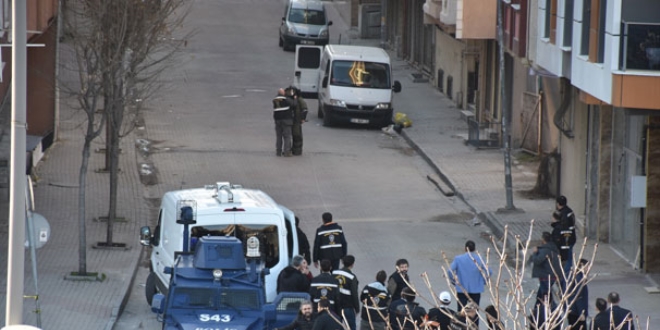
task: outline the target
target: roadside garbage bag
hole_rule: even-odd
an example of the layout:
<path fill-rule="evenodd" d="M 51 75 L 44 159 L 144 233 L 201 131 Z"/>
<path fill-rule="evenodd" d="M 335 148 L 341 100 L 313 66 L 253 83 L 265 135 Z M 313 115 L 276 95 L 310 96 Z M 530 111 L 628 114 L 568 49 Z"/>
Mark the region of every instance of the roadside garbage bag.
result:
<path fill-rule="evenodd" d="M 400 125 L 405 128 L 412 126 L 412 121 L 405 113 L 397 112 L 396 111 L 394 118 L 394 124 L 396 124 Z"/>

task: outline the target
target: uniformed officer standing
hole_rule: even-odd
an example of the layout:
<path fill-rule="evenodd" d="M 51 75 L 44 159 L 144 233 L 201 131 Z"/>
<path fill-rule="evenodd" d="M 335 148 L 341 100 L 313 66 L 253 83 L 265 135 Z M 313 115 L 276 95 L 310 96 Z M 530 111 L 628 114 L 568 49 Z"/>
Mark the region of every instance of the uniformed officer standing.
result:
<path fill-rule="evenodd" d="M 338 270 L 333 270 L 333 274 L 338 281 L 340 286 L 339 289 L 341 304 L 341 308 L 351 330 L 356 330 L 356 317 L 360 307 L 358 295 L 358 286 L 359 282 L 357 276 L 352 271 L 355 261 L 355 257 L 351 255 L 347 255 L 342 258 L 343 268 Z"/>
<path fill-rule="evenodd" d="M 339 262 L 347 253 L 347 242 L 346 242 L 342 227 L 333 221 L 332 213 L 326 212 L 322 214 L 323 224 L 317 229 L 314 244 L 313 258 L 315 267 L 318 268 L 318 264 L 319 260 L 326 259 L 330 260 L 333 269 L 339 269 Z"/>
<path fill-rule="evenodd" d="M 292 131 L 293 119 L 292 100 L 286 97 L 284 89 L 280 88 L 278 91 L 278 96 L 273 99 L 273 117 L 275 122 L 276 138 L 276 156 L 292 157 Z"/>
<path fill-rule="evenodd" d="M 318 305 L 321 300 L 327 300 L 332 311 L 339 314 L 341 312 L 340 309 L 339 283 L 335 277 L 331 273 L 331 265 L 329 260 L 325 259 L 321 261 L 321 273 L 312 279 L 310 286 L 310 295 L 315 308 L 318 308 Z"/>

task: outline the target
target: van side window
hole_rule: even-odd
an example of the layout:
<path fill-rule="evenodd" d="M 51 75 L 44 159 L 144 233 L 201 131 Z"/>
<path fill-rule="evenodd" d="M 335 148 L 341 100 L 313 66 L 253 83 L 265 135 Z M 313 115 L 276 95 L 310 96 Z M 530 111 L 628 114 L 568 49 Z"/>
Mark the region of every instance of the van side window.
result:
<path fill-rule="evenodd" d="M 152 241 L 152 244 L 155 246 L 159 246 L 161 233 L 161 224 L 163 211 L 162 208 L 159 212 L 159 215 L 157 225 L 154 230 Z"/>
<path fill-rule="evenodd" d="M 294 250 L 293 241 L 293 233 L 297 230 L 291 226 L 291 221 L 288 220 L 290 219 L 286 219 L 285 223 L 287 232 L 287 240 L 288 254 L 289 260 L 292 260 L 293 256 L 293 248 Z M 297 252 L 300 253 L 300 252 L 301 251 Z"/>

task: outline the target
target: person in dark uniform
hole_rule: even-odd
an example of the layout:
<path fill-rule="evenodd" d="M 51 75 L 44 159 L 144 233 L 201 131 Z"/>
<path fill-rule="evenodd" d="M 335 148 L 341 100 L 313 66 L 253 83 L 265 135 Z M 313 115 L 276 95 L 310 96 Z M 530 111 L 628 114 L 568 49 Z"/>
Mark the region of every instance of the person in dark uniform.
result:
<path fill-rule="evenodd" d="M 306 301 L 301 303 L 299 313 L 297 318 L 293 322 L 288 325 L 284 326 L 280 328 L 275 328 L 272 330 L 310 330 L 312 329 L 318 315 L 313 311 L 313 306 L 310 301 Z"/>
<path fill-rule="evenodd" d="M 333 270 L 333 275 L 338 281 L 340 286 L 339 288 L 341 307 L 344 316 L 351 330 L 356 330 L 356 317 L 360 307 L 358 293 L 358 288 L 359 282 L 357 276 L 352 271 L 355 261 L 355 257 L 351 255 L 347 255 L 342 258 L 343 268 L 338 270 Z"/>
<path fill-rule="evenodd" d="M 387 276 L 386 271 L 382 270 L 376 274 L 376 281 L 365 286 L 361 293 L 360 298 L 362 305 L 360 326 L 360 330 L 385 330 L 389 321 L 388 310 L 391 301 L 391 297 L 387 290 L 385 283 Z"/>
<path fill-rule="evenodd" d="M 620 300 L 620 295 L 616 292 L 610 292 L 607 299 L 611 307 L 606 311 L 611 312 L 611 323 L 618 329 L 635 330 L 633 319 L 633 315 L 631 311 L 627 309 L 623 308 L 619 306 Z"/>
<path fill-rule="evenodd" d="M 303 256 L 307 262 L 307 264 L 311 264 L 311 256 L 310 245 L 308 239 L 306 235 L 299 227 L 300 220 L 296 215 L 295 219 L 296 229 L 298 238 L 298 242 L 299 254 Z"/>
<path fill-rule="evenodd" d="M 551 225 L 553 228 L 552 235 L 553 241 L 559 249 L 564 271 L 568 272 L 572 266 L 573 262 L 573 247 L 576 243 L 575 218 L 573 211 L 567 204 L 567 200 L 565 196 L 559 196 L 556 200 L 556 210 L 553 214 L 553 218 Z"/>
<path fill-rule="evenodd" d="M 287 95 L 291 96 L 294 102 L 293 107 L 293 115 L 292 138 L 292 155 L 302 155 L 303 142 L 302 125 L 306 120 L 308 110 L 306 102 L 302 97 L 299 89 L 295 87 L 291 86 L 287 90 Z"/>
<path fill-rule="evenodd" d="M 332 269 L 339 269 L 339 262 L 347 253 L 347 242 L 346 242 L 342 227 L 333 221 L 332 213 L 326 212 L 322 214 L 323 224 L 316 231 L 314 245 L 313 258 L 315 267 L 318 268 L 318 264 L 319 260 L 326 259 L 330 260 Z"/>
<path fill-rule="evenodd" d="M 297 255 L 292 258 L 291 264 L 283 269 L 278 276 L 277 281 L 277 293 L 284 292 L 308 292 L 310 287 L 309 281 L 306 275 L 302 273 L 303 269 L 304 257 Z"/>
<path fill-rule="evenodd" d="M 451 295 L 448 291 L 444 291 L 439 294 L 439 299 L 440 303 L 439 307 L 431 308 L 428 313 L 428 320 L 431 321 L 438 323 L 436 326 L 438 330 L 451 330 L 451 323 L 456 314 L 456 312 L 450 308 L 451 300 Z"/>
<path fill-rule="evenodd" d="M 407 259 L 400 259 L 396 261 L 396 271 L 390 275 L 388 282 L 387 288 L 392 296 L 392 302 L 393 302 L 401 298 L 401 293 L 403 289 L 408 287 L 409 280 L 408 273 L 407 275 L 409 265 Z"/>
<path fill-rule="evenodd" d="M 339 291 L 339 283 L 335 277 L 331 273 L 332 270 L 330 261 L 326 259 L 321 261 L 321 273 L 312 279 L 309 293 L 313 303 L 317 309 L 320 301 L 328 301 L 332 310 L 336 313 L 341 313 L 341 305 Z"/>
<path fill-rule="evenodd" d="M 328 300 L 321 300 L 318 305 L 317 309 L 318 315 L 313 327 L 312 330 L 343 330 L 344 328 L 340 317 L 330 308 L 330 304 Z"/>
<path fill-rule="evenodd" d="M 278 95 L 273 100 L 273 117 L 275 122 L 276 140 L 276 156 L 292 157 L 291 148 L 292 150 L 292 136 L 293 114 L 292 105 L 294 101 L 285 95 L 285 90 L 281 88 L 278 91 Z"/>
<path fill-rule="evenodd" d="M 413 330 L 421 328 L 426 315 L 426 311 L 423 307 L 419 306 L 419 303 L 415 302 L 416 294 L 411 288 L 407 287 L 401 291 L 401 299 L 392 302 L 389 309 L 390 323 L 392 330 Z"/>
<path fill-rule="evenodd" d="M 610 330 L 610 315 L 607 304 L 606 300 L 602 298 L 596 298 L 595 305 L 598 312 L 594 317 L 591 326 L 592 330 Z"/>

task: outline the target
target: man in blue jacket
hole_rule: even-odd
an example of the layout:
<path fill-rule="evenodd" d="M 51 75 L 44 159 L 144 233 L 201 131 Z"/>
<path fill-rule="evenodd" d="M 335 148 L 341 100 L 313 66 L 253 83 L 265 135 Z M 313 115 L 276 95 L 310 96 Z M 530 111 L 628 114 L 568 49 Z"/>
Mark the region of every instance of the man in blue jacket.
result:
<path fill-rule="evenodd" d="M 484 290 L 484 286 L 492 271 L 486 264 L 482 258 L 476 253 L 476 246 L 473 241 L 469 240 L 465 244 L 465 249 L 466 253 L 456 256 L 451 264 L 450 269 L 447 274 L 452 284 L 456 287 L 457 297 L 457 310 L 461 310 L 467 305 L 469 301 L 473 301 L 478 307 L 481 294 Z"/>

